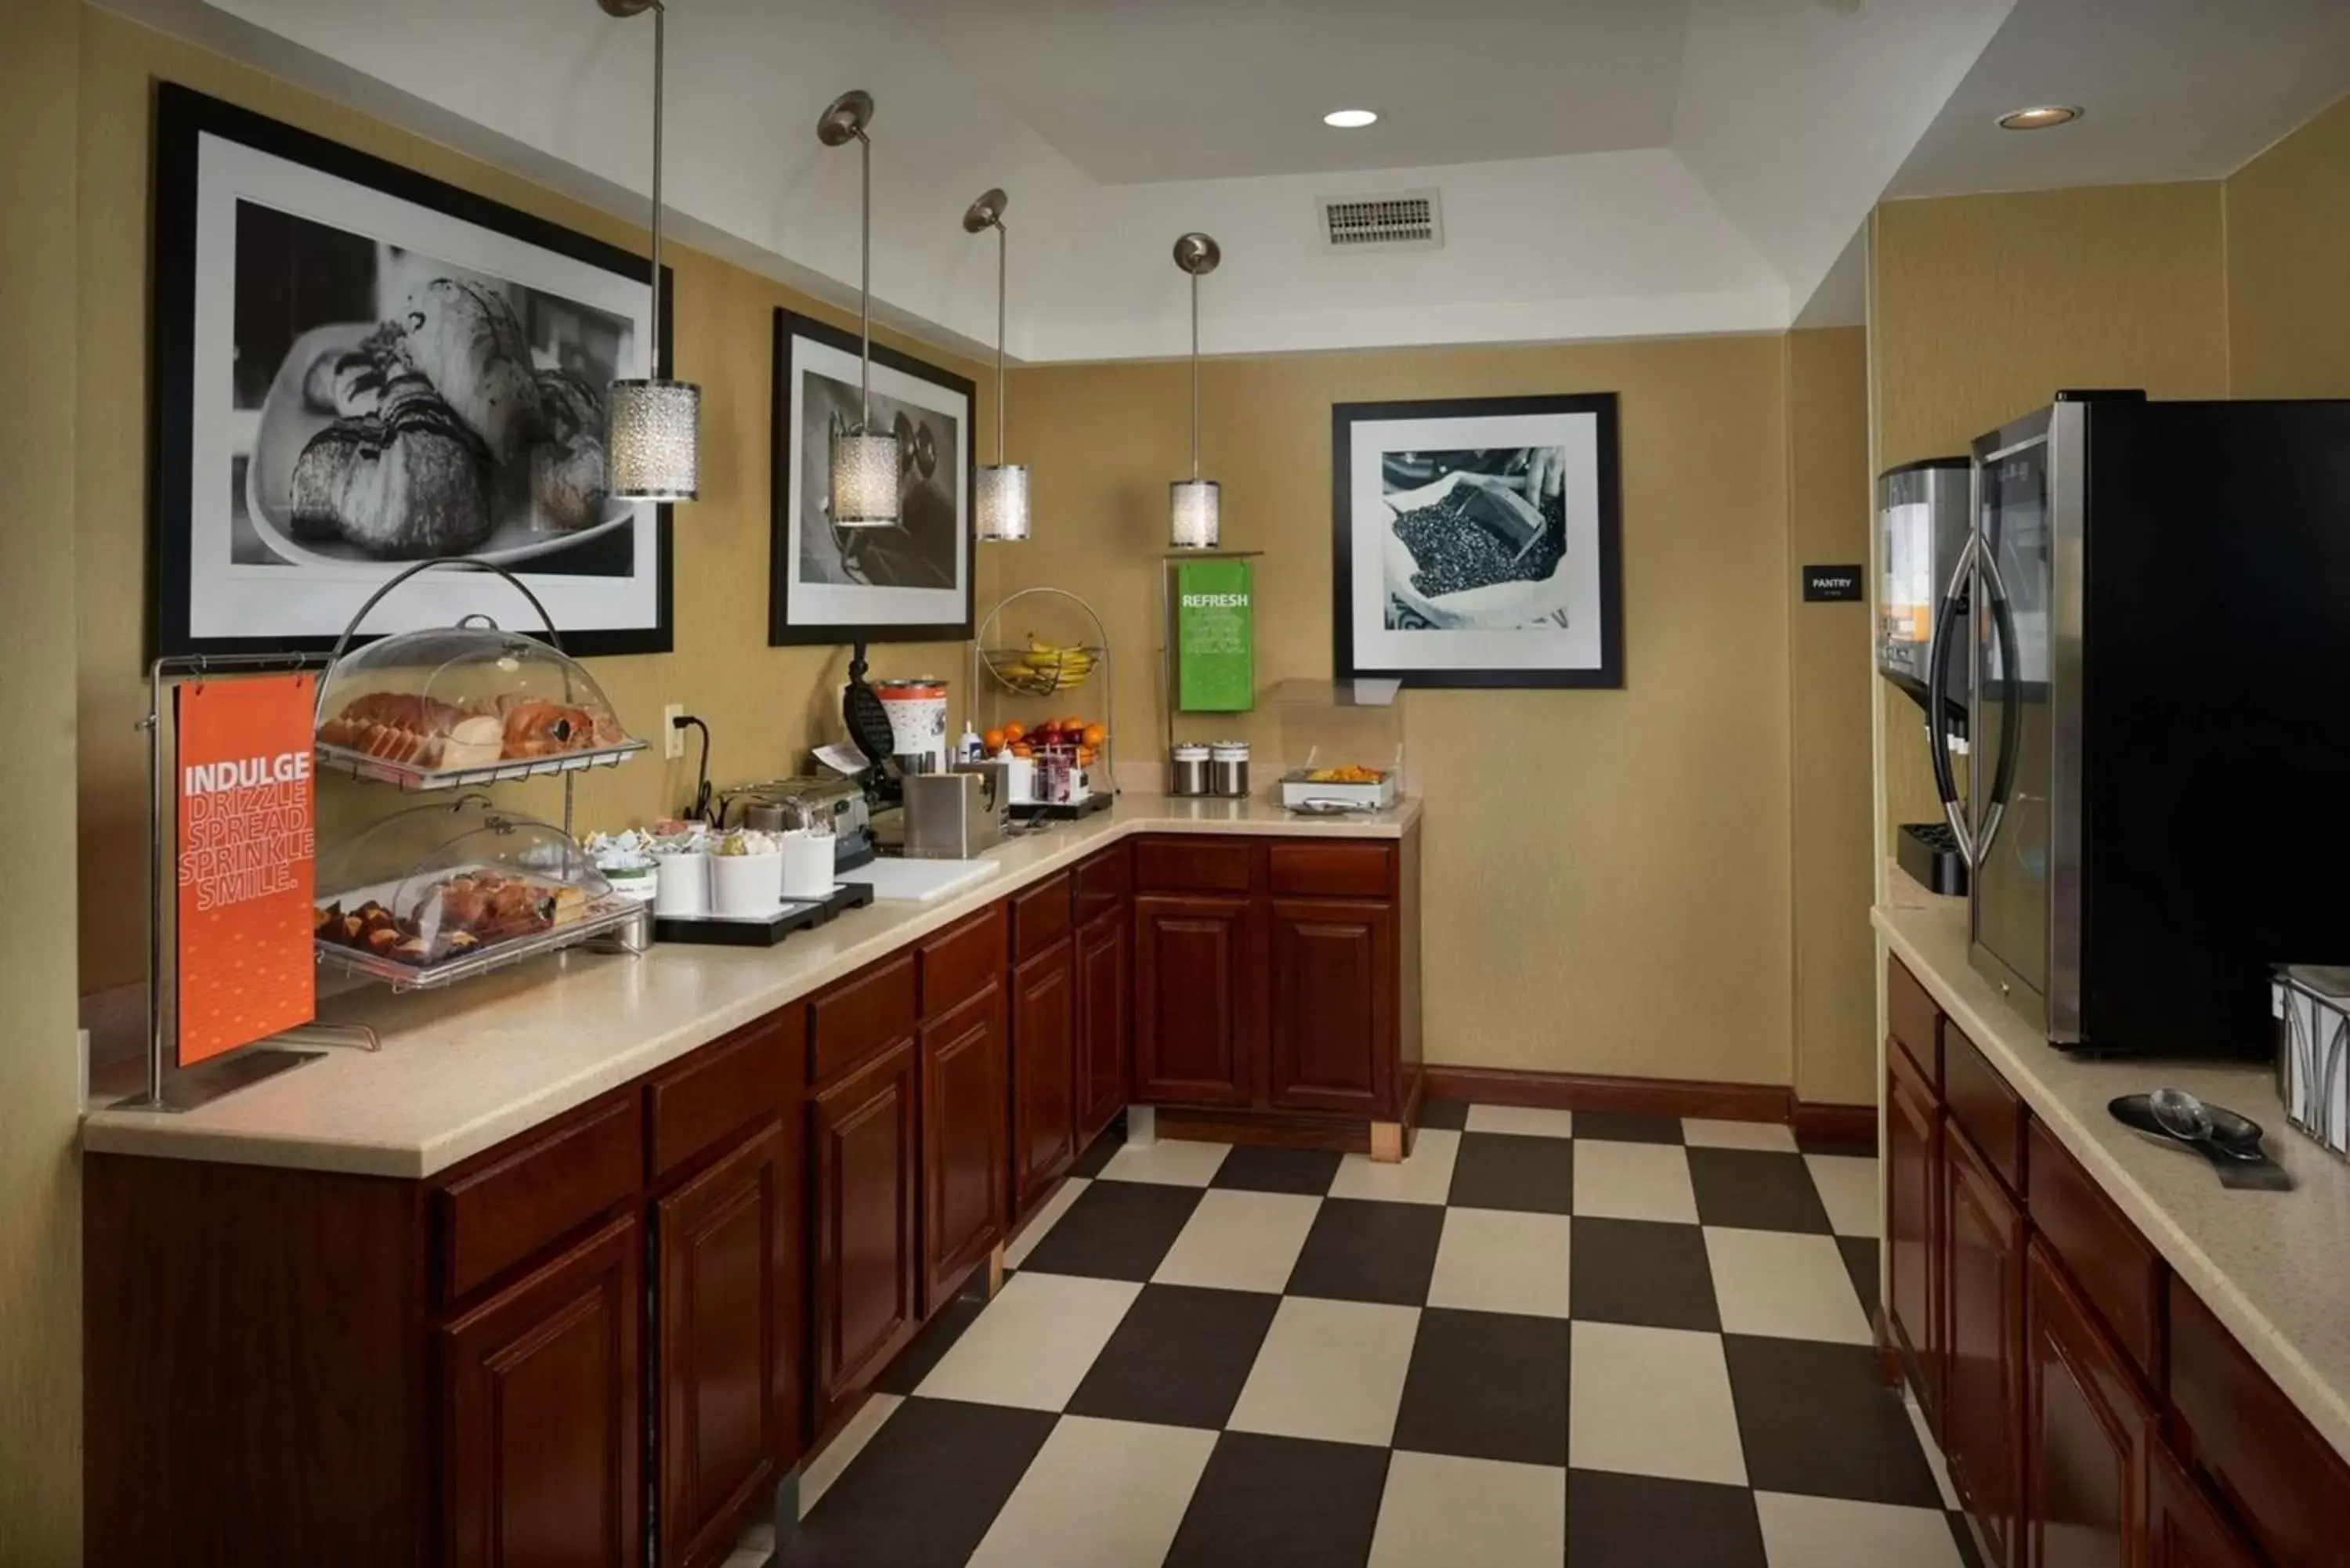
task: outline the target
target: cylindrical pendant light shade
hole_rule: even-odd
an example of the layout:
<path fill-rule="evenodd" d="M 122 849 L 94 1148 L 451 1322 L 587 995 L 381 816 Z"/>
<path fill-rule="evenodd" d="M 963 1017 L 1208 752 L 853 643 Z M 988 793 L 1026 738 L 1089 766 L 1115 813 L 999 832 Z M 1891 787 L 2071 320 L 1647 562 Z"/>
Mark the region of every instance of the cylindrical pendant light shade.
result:
<path fill-rule="evenodd" d="M 698 418 L 700 389 L 695 384 L 664 379 L 615 379 L 608 388 L 605 436 L 608 486 L 613 497 L 628 500 L 664 502 L 692 501 L 698 498 Z"/>
<path fill-rule="evenodd" d="M 1029 538 L 1029 471 L 1025 465 L 999 464 L 980 466 L 976 472 L 974 497 L 977 537 L 982 541 L 1003 543 L 1023 542 Z"/>
<path fill-rule="evenodd" d="M 900 448 L 894 434 L 843 430 L 833 434 L 830 441 L 831 521 L 836 527 L 857 528 L 897 526 L 900 519 L 899 488 Z"/>
<path fill-rule="evenodd" d="M 1178 549 L 1215 549 L 1220 542 L 1220 485 L 1216 481 L 1193 479 L 1170 482 L 1170 544 Z"/>

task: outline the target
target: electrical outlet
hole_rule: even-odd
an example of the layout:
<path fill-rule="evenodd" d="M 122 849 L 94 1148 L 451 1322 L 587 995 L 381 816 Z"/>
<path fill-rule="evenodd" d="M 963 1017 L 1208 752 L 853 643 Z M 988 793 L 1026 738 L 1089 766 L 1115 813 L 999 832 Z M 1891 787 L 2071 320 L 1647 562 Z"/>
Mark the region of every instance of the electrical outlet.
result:
<path fill-rule="evenodd" d="M 666 759 L 681 759 L 685 754 L 685 732 L 676 722 L 686 715 L 686 707 L 681 703 L 665 704 L 662 712 L 663 754 Z"/>

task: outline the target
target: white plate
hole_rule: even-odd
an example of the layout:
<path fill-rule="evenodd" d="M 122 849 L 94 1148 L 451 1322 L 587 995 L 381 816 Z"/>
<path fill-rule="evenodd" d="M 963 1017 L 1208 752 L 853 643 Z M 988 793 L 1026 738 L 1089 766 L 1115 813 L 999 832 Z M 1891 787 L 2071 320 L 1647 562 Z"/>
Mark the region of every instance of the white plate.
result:
<path fill-rule="evenodd" d="M 356 348 L 376 329 L 377 323 L 330 324 L 307 331 L 295 341 L 265 399 L 246 475 L 248 511 L 256 530 L 274 551 L 297 564 L 322 565 L 386 560 L 344 540 L 297 541 L 292 526 L 291 484 L 295 463 L 310 440 L 335 421 L 335 415 L 309 408 L 302 393 L 308 369 L 321 354 Z M 576 547 L 629 522 L 634 504 L 608 497 L 603 521 L 567 534 L 536 525 L 528 482 L 528 449 L 493 476 L 493 500 L 501 512 L 493 531 L 470 555 L 498 564 L 512 564 Z"/>

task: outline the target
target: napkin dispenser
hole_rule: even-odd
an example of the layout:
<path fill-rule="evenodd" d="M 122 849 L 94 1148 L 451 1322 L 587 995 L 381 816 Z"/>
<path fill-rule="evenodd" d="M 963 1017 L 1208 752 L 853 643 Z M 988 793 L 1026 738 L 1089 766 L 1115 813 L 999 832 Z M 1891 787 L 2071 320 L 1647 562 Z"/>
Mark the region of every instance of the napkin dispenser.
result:
<path fill-rule="evenodd" d="M 964 765 L 949 772 L 910 774 L 904 779 L 903 853 L 909 858 L 969 859 L 1002 838 L 1011 805 L 1005 764 L 989 762 Z"/>

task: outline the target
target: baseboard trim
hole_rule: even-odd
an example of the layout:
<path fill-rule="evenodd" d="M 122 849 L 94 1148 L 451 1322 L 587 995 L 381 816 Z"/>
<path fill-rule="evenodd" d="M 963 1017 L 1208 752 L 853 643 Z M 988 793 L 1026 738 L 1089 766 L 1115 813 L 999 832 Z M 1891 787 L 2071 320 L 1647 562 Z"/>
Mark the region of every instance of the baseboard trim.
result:
<path fill-rule="evenodd" d="M 1495 1105 L 1653 1116 L 1786 1123 L 1791 1120 L 1794 1102 L 1788 1087 L 1762 1085 L 1431 1065 L 1425 1068 L 1426 1092 L 1430 1098 L 1463 1099 Z"/>
<path fill-rule="evenodd" d="M 1282 1147 L 1305 1148 L 1368 1154 L 1372 1147 L 1369 1121 L 1330 1120 L 1259 1113 L 1159 1106 L 1156 1116 L 1158 1137 L 1163 1139 L 1219 1142 Z"/>
<path fill-rule="evenodd" d="M 1799 1142 L 1848 1146 L 1875 1151 L 1878 1138 L 1878 1118 L 1876 1106 L 1816 1103 L 1794 1101 L 1790 1123 Z"/>

